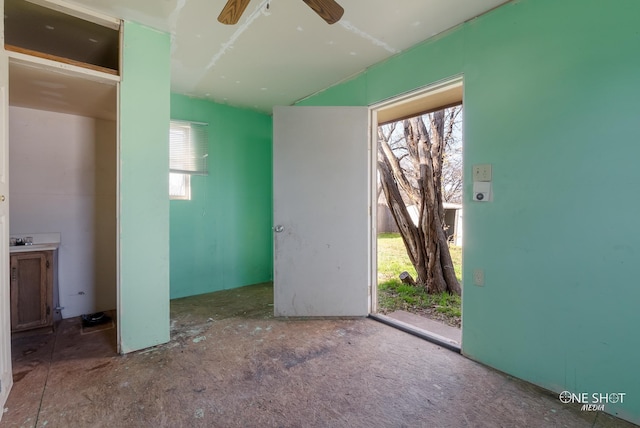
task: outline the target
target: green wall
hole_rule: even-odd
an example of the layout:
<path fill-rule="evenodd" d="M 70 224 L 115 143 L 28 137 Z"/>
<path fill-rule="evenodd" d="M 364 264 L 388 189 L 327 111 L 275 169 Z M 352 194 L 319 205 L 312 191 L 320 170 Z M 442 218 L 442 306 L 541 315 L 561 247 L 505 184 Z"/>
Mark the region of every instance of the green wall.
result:
<path fill-rule="evenodd" d="M 355 78 L 300 103 L 304 105 L 368 105 L 456 74 L 464 74 L 465 137 L 464 278 L 471 278 L 474 269 L 485 270 L 485 287 L 477 287 L 466 281 L 463 298 L 463 353 L 474 359 L 554 391 L 598 393 L 626 392 L 624 403 L 606 404 L 606 411 L 640 424 L 640 334 L 640 290 L 635 269 L 640 251 L 640 199 L 634 195 L 640 180 L 640 170 L 635 163 L 640 159 L 640 55 L 640 2 L 635 0 L 595 1 L 573 0 L 524 0 L 512 2 L 367 70 Z M 480 203 L 471 202 L 470 166 L 480 163 L 492 163 L 494 202 Z"/>
<path fill-rule="evenodd" d="M 174 94 L 171 98 L 171 118 L 209 123 L 209 156 L 208 160 L 209 176 L 192 176 L 192 201 L 173 200 L 170 204 L 170 216 L 171 298 L 175 298 L 217 291 L 272 280 L 272 211 L 271 170 L 272 128 L 270 116 L 250 110 L 236 108 Z"/>
<path fill-rule="evenodd" d="M 120 141 L 119 188 L 120 236 L 119 259 L 120 268 L 119 313 L 119 325 L 121 337 L 121 352 L 129 352 L 169 341 L 169 210 L 168 187 L 168 145 L 170 110 L 170 36 L 136 24 L 125 22 L 122 70 L 122 80 L 120 90 Z"/>

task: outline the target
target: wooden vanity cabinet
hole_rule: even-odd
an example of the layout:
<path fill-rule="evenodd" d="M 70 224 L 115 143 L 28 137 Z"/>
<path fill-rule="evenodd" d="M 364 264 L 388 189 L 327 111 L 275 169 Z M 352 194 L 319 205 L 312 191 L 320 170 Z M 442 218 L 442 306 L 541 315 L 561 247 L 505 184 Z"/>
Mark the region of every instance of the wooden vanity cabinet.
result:
<path fill-rule="evenodd" d="M 53 251 L 32 251 L 11 254 L 10 261 L 11 327 L 12 332 L 52 326 L 53 283 Z"/>

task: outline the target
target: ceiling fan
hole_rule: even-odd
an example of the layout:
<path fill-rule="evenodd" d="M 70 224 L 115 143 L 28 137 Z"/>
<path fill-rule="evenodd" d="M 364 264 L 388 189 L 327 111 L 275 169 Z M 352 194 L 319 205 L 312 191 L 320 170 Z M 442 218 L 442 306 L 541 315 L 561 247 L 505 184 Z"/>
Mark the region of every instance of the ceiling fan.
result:
<path fill-rule="evenodd" d="M 332 24 L 340 20 L 345 10 L 334 0 L 302 0 L 323 19 L 329 24 Z M 237 23 L 250 1 L 251 0 L 228 0 L 217 20 L 223 24 L 232 25 Z"/>

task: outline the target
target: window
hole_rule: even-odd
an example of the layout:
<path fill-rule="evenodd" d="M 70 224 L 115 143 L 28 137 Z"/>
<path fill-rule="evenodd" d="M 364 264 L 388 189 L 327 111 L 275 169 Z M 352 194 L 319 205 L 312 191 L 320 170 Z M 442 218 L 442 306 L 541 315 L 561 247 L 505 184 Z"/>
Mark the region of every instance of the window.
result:
<path fill-rule="evenodd" d="M 191 175 L 208 175 L 207 163 L 208 153 L 208 125 L 200 123 L 175 121 L 171 121 L 170 126 L 170 160 L 169 191 L 170 199 L 183 200 L 191 200 Z"/>
<path fill-rule="evenodd" d="M 169 177 L 169 191 L 170 199 L 175 200 L 191 200 L 191 179 L 190 181 L 191 176 L 189 174 L 175 173 L 170 172 Z"/>

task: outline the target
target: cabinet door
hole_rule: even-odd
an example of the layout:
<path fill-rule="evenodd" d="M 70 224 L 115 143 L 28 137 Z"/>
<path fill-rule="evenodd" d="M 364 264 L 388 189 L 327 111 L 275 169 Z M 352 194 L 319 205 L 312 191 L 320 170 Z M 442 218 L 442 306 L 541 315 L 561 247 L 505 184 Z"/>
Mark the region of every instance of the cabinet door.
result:
<path fill-rule="evenodd" d="M 11 315 L 12 331 L 17 331 L 46 326 L 50 325 L 51 313 L 51 252 L 30 252 L 11 255 L 11 301 L 12 311 Z"/>

